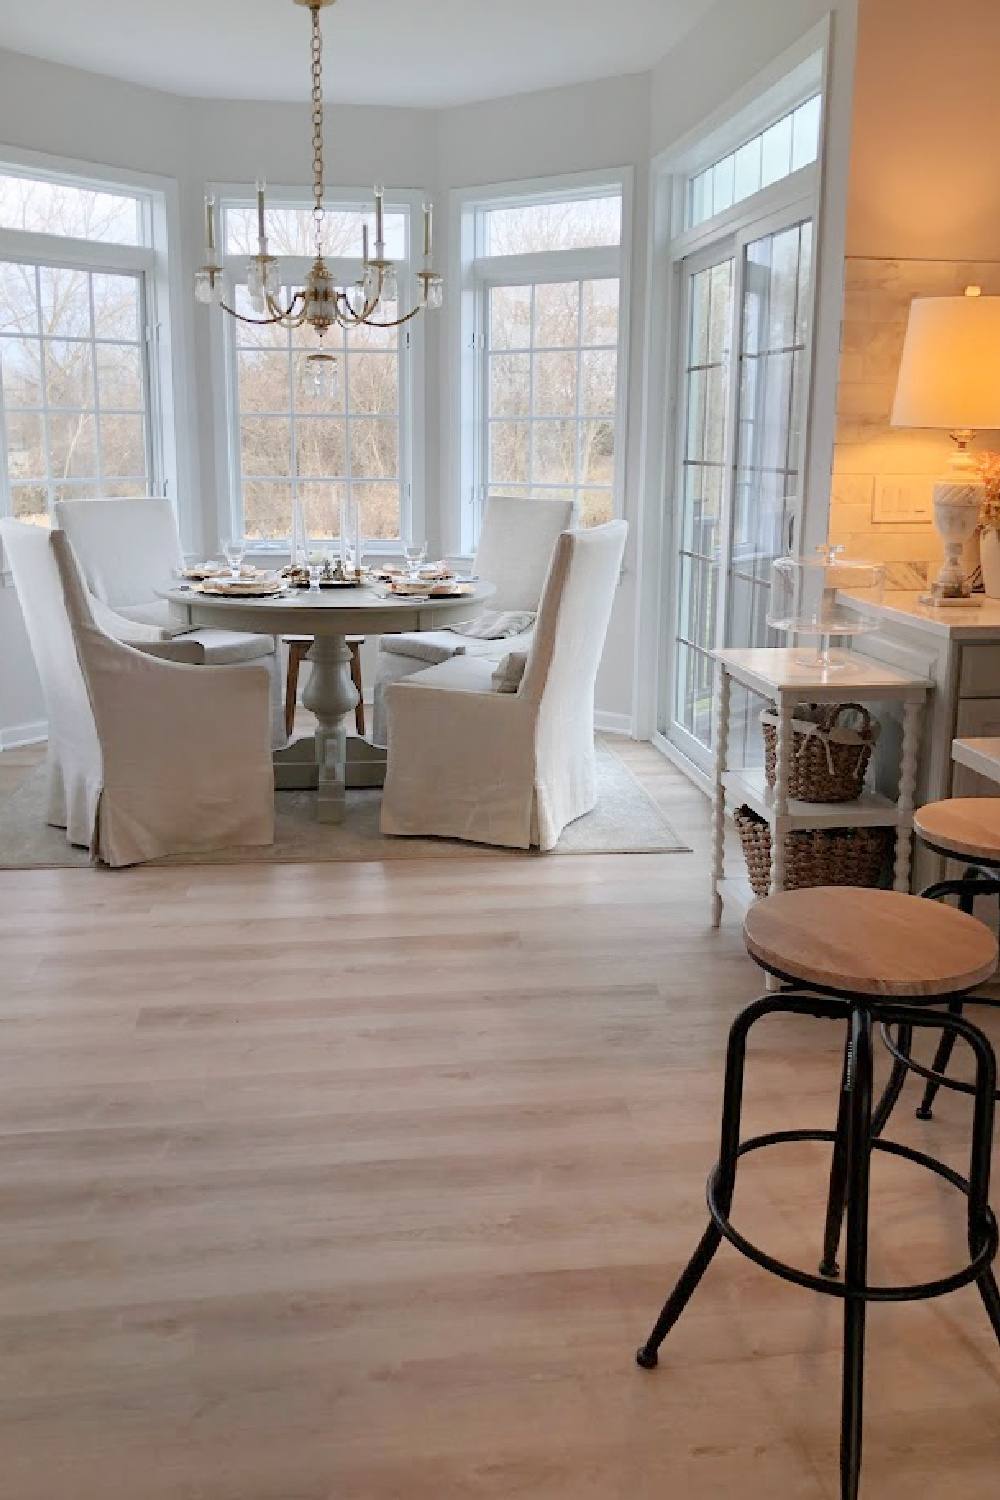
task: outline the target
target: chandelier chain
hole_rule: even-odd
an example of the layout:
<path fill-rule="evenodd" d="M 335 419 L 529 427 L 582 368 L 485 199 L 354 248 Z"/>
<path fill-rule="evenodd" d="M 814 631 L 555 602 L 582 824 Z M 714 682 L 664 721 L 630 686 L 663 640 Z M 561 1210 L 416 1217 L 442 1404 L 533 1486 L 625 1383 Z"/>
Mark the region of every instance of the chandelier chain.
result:
<path fill-rule="evenodd" d="M 312 26 L 311 44 L 313 151 L 313 189 L 314 203 L 313 214 L 316 254 L 319 259 L 322 253 L 324 211 L 323 204 L 324 183 L 323 144 L 322 46 L 322 34 L 320 22 L 320 8 L 318 4 L 310 6 Z"/>

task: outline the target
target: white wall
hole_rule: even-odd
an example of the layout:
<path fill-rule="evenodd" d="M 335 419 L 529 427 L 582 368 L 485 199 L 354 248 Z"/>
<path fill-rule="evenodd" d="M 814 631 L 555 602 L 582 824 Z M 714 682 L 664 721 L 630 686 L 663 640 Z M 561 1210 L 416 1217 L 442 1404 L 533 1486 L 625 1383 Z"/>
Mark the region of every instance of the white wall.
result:
<path fill-rule="evenodd" d="M 641 493 L 642 379 L 646 348 L 647 212 L 649 157 L 681 136 L 809 27 L 820 8 L 811 0 L 722 0 L 664 64 L 647 73 L 442 111 L 328 106 L 326 114 L 327 181 L 368 190 L 374 180 L 433 193 L 443 225 L 449 189 L 598 168 L 633 167 L 635 184 L 625 509 L 632 535 L 598 686 L 598 706 L 607 721 L 623 728 L 634 722 L 637 585 L 635 549 Z M 17 147 L 177 178 L 181 202 L 183 281 L 187 287 L 202 256 L 202 199 L 205 182 L 250 182 L 260 174 L 286 185 L 306 184 L 309 166 L 309 106 L 188 100 L 0 52 L 0 148 Z M 187 540 L 196 549 L 217 544 L 215 420 L 210 366 L 210 315 L 191 303 L 182 310 L 189 331 L 187 428 L 191 452 L 191 512 L 200 522 Z M 427 319 L 427 531 L 432 544 L 442 536 L 448 470 L 441 460 L 446 438 L 442 375 L 446 367 L 445 319 Z M 40 698 L 16 623 L 16 605 L 10 589 L 0 590 L 0 727 L 41 718 Z M 832 266 L 840 254 L 838 198 L 841 188 L 839 126 L 828 171 L 826 257 Z M 849 88 L 848 49 L 853 50 L 853 0 L 840 0 L 835 109 L 839 120 L 843 82 Z M 826 414 L 817 408 L 814 424 L 822 440 Z M 820 336 L 829 339 L 828 316 L 822 314 Z M 831 446 L 834 365 L 829 394 Z"/>

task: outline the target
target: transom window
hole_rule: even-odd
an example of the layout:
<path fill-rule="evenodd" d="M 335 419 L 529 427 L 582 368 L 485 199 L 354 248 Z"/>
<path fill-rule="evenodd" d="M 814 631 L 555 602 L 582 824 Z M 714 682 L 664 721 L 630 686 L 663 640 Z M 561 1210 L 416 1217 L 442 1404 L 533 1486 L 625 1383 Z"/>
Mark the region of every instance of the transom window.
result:
<path fill-rule="evenodd" d="M 623 429 L 622 353 L 625 316 L 621 278 L 625 177 L 584 190 L 543 191 L 470 202 L 464 210 L 465 238 L 476 249 L 464 272 L 474 291 L 467 344 L 474 356 L 464 369 L 461 396 L 463 425 L 473 436 L 464 453 L 462 539 L 465 547 L 475 546 L 482 505 L 491 494 L 574 500 L 585 525 L 606 521 L 620 511 L 623 474 L 618 436 Z"/>
<path fill-rule="evenodd" d="M 817 93 L 690 179 L 688 186 L 687 227 L 694 227 L 754 195 L 762 189 L 815 162 L 818 158 L 822 96 Z"/>
<path fill-rule="evenodd" d="M 21 519 L 48 525 L 56 500 L 149 494 L 153 485 L 148 346 L 147 276 L 153 257 L 143 243 L 149 216 L 143 195 L 6 172 L 0 174 L 0 425 L 4 511 Z M 28 237 L 46 236 L 46 260 L 17 253 Z"/>
<path fill-rule="evenodd" d="M 227 317 L 223 322 L 228 355 L 232 525 L 263 546 L 284 544 L 290 535 L 293 501 L 302 502 L 310 539 L 326 542 L 338 536 L 342 499 L 360 503 L 364 540 L 398 545 L 409 524 L 411 489 L 407 423 L 411 327 L 331 329 L 321 342 L 307 325 L 293 330 L 276 325 L 258 326 Z M 283 306 L 301 285 L 315 251 L 312 209 L 304 204 L 279 204 L 267 207 L 268 248 L 281 260 Z M 351 283 L 360 275 L 363 225 L 373 241 L 374 224 L 371 207 L 338 202 L 326 208 L 323 249 L 339 284 Z M 255 317 L 245 285 L 245 255 L 257 252 L 257 209 L 249 202 L 224 204 L 224 241 L 236 312 Z M 400 263 L 400 306 L 407 300 L 405 265 L 409 235 L 409 210 L 387 205 L 383 224 L 387 255 Z M 338 384 L 334 394 L 318 398 L 303 379 L 303 358 L 318 347 L 338 356 Z"/>

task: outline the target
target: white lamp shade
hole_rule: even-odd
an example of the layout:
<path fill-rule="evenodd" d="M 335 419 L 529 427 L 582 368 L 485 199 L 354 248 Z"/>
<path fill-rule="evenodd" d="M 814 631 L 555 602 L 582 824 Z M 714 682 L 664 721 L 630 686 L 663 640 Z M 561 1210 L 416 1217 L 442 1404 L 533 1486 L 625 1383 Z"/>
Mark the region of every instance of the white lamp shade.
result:
<path fill-rule="evenodd" d="M 911 303 L 891 420 L 893 426 L 975 431 L 1000 427 L 1000 297 L 966 296 L 915 298 Z"/>

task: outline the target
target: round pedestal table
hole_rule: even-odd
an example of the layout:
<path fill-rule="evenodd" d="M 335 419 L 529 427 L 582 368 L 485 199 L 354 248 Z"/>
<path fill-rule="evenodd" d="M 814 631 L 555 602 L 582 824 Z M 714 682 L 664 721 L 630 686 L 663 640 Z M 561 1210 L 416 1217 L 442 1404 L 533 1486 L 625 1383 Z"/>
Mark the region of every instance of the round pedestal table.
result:
<path fill-rule="evenodd" d="M 275 755 L 276 784 L 279 788 L 317 786 L 317 819 L 322 822 L 343 822 L 347 785 L 380 785 L 384 772 L 384 752 L 348 734 L 347 717 L 352 714 L 359 698 L 350 674 L 350 651 L 344 638 L 438 629 L 475 617 L 495 592 L 492 584 L 477 581 L 472 594 L 459 597 L 383 597 L 368 588 L 290 590 L 279 596 L 263 598 L 209 596 L 181 586 L 164 593 L 178 619 L 194 628 L 220 628 L 280 637 L 287 635 L 312 636 L 315 640 L 306 657 L 313 669 L 303 695 L 304 705 L 318 718 L 314 739 L 300 740 Z"/>

